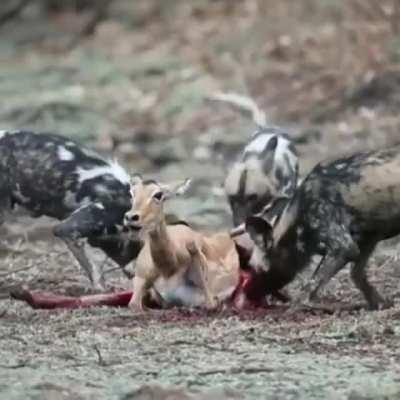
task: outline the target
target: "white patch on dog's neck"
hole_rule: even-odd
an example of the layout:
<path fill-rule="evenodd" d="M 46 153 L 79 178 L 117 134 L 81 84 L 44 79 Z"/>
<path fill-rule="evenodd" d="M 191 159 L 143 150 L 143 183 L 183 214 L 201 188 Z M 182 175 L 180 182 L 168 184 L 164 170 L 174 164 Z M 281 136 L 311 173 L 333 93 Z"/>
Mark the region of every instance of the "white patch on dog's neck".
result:
<path fill-rule="evenodd" d="M 88 180 L 95 178 L 99 176 L 108 174 L 113 176 L 119 181 L 124 184 L 129 184 L 130 178 L 128 174 L 121 165 L 120 165 L 115 161 L 108 161 L 109 165 L 104 166 L 100 166 L 89 169 L 83 169 L 78 167 L 76 171 L 78 175 L 79 182 L 81 183 Z"/>

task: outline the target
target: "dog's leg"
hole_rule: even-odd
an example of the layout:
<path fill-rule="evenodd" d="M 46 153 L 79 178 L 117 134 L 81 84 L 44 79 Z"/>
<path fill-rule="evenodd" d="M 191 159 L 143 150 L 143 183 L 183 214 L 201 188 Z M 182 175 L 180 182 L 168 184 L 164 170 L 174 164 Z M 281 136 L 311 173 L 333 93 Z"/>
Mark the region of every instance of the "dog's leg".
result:
<path fill-rule="evenodd" d="M 9 176 L 2 162 L 6 162 L 5 161 L 7 154 L 4 155 L 2 150 L 0 147 L 0 227 L 4 223 L 6 211 L 7 212 L 11 210 L 11 198 L 10 191 Z M 0 237 L 0 252 L 8 253 L 8 252 L 12 251 Z"/>
<path fill-rule="evenodd" d="M 91 237 L 96 230 L 99 231 L 104 228 L 102 221 L 103 213 L 104 210 L 94 204 L 90 204 L 80 208 L 74 212 L 66 219 L 53 228 L 55 236 L 63 240 L 77 260 L 88 276 L 94 288 L 99 289 L 104 289 L 104 286 L 102 274 L 99 268 L 93 266 L 84 252 L 83 243 L 79 243 L 78 240 L 87 239 Z"/>
<path fill-rule="evenodd" d="M 91 263 L 88 258 L 84 250 L 84 244 L 72 239 L 66 238 L 62 238 L 71 252 L 77 260 L 87 275 L 93 286 L 97 290 L 104 290 L 104 280 L 102 275 L 98 268 Z"/>

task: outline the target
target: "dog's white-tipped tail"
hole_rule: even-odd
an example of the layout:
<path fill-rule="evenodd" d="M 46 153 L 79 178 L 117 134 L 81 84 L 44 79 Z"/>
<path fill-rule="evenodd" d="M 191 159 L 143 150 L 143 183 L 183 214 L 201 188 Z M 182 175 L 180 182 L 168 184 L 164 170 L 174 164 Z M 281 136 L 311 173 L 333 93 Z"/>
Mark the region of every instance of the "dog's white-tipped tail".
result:
<path fill-rule="evenodd" d="M 267 120 L 266 113 L 262 111 L 253 99 L 247 96 L 231 92 L 227 93 L 217 92 L 205 98 L 209 101 L 214 101 L 223 102 L 228 104 L 234 109 L 238 111 L 247 118 L 252 119 L 258 126 L 263 127 L 267 126 Z"/>

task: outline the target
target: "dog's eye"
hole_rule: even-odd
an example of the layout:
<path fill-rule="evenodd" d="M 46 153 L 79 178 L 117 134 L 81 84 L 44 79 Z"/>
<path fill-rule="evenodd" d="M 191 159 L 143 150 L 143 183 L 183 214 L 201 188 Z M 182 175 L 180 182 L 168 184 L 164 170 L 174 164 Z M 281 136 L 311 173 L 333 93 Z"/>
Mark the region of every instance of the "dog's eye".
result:
<path fill-rule="evenodd" d="M 161 201 L 163 198 L 163 192 L 159 191 L 160 192 L 156 192 L 153 196 L 153 198 L 157 201 Z"/>
<path fill-rule="evenodd" d="M 247 199 L 249 202 L 253 202 L 257 201 L 258 197 L 258 195 L 254 193 L 253 194 L 249 194 L 247 198 Z"/>

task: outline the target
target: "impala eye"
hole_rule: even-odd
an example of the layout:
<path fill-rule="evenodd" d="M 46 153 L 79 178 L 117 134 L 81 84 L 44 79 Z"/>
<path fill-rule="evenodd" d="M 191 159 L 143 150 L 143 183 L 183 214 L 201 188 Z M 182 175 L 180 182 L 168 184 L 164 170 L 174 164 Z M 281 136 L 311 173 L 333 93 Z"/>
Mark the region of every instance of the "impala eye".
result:
<path fill-rule="evenodd" d="M 163 192 L 159 191 L 160 192 L 156 192 L 153 196 L 154 199 L 159 202 L 160 201 L 163 199 L 163 194 L 164 196 Z"/>

